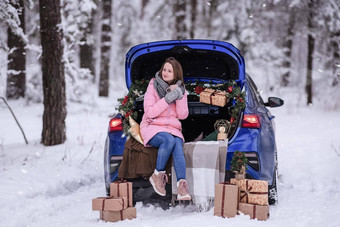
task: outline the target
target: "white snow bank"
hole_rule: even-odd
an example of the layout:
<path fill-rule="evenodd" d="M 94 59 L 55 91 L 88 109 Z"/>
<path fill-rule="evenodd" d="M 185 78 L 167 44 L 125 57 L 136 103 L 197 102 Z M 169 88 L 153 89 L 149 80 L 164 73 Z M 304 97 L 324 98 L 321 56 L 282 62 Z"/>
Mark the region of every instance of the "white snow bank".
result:
<path fill-rule="evenodd" d="M 81 104 L 68 103 L 67 128 L 67 141 L 62 145 L 45 147 L 40 144 L 42 122 L 43 106 L 36 104 L 26 106 L 22 100 L 9 102 L 23 127 L 30 144 L 26 146 L 20 131 L 5 105 L 0 105 L 0 226 L 109 226 L 113 224 L 99 221 L 99 213 L 91 210 L 91 198 L 105 195 L 103 176 L 103 151 L 109 117 L 114 111 L 113 100 L 101 99 L 94 107 Z M 340 133 L 339 112 L 330 112 L 320 111 L 316 107 L 308 108 L 292 107 L 286 99 L 287 105 L 270 111 L 276 116 L 276 122 L 279 169 L 279 204 L 270 208 L 270 219 L 266 222 L 250 220 L 248 216 L 242 215 L 229 219 L 225 219 L 213 216 L 213 210 L 198 213 L 193 206 L 184 207 L 178 206 L 165 211 L 152 205 L 143 207 L 141 203 L 137 203 L 137 219 L 115 223 L 114 226 L 128 226 L 132 225 L 145 226 L 237 226 L 338 226 L 338 217 L 340 213 Z"/>

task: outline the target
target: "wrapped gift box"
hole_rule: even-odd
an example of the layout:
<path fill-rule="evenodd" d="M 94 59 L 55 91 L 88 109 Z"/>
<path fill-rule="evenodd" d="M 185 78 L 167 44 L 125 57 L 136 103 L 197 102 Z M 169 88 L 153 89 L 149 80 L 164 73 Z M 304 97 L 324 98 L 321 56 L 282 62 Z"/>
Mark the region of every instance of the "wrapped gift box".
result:
<path fill-rule="evenodd" d="M 128 219 L 130 220 L 136 218 L 136 208 L 134 207 L 127 207 L 129 208 L 119 211 L 100 211 L 100 219 L 105 221 L 108 222 L 116 222 L 122 220 Z"/>
<path fill-rule="evenodd" d="M 249 215 L 251 219 L 255 219 L 256 218 L 259 220 L 267 220 L 269 217 L 269 207 L 268 205 L 264 206 L 251 204 L 243 203 L 239 203 L 239 214 L 240 212 L 246 215 Z"/>
<path fill-rule="evenodd" d="M 120 198 L 104 197 L 99 197 L 92 200 L 92 210 L 107 211 L 119 211 L 127 208 L 128 203 L 127 202 L 127 198 L 125 197 Z"/>
<path fill-rule="evenodd" d="M 207 88 L 202 92 L 200 94 L 200 102 L 202 103 L 211 104 L 211 102 L 212 96 L 215 91 L 216 90 L 212 89 Z"/>
<path fill-rule="evenodd" d="M 215 185 L 215 192 L 214 211 L 214 215 L 218 216 L 232 218 L 230 217 L 235 217 L 237 214 L 237 209 L 239 201 L 239 190 L 238 186 L 229 184 L 221 183 Z"/>
<path fill-rule="evenodd" d="M 130 182 L 121 182 L 117 181 L 119 182 L 114 182 L 110 184 L 110 197 L 117 198 L 126 197 L 127 199 L 128 207 L 132 207 L 133 206 L 132 187 L 132 183 Z"/>
<path fill-rule="evenodd" d="M 239 186 L 240 192 L 240 202 L 245 203 L 247 203 L 259 205 L 268 205 L 268 183 L 267 181 L 255 180 L 243 179 L 245 180 L 237 180 L 234 178 L 231 179 L 231 184 L 234 184 Z"/>
<path fill-rule="evenodd" d="M 222 91 L 216 91 L 211 98 L 211 104 L 214 105 L 224 107 L 229 100 L 227 97 L 227 93 Z"/>

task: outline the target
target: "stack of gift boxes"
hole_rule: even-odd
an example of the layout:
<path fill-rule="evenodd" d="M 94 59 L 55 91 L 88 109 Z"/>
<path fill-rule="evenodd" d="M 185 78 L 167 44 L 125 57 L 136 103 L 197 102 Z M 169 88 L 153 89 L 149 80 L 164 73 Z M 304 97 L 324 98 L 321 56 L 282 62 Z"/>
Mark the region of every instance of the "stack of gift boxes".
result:
<path fill-rule="evenodd" d="M 268 182 L 266 181 L 245 179 L 243 180 L 237 180 L 233 177 L 230 182 L 226 183 L 216 184 L 215 189 L 215 200 L 214 215 L 229 218 L 234 217 L 238 214 L 242 213 L 246 215 L 249 215 L 251 219 L 267 220 L 269 216 L 268 193 Z"/>
<path fill-rule="evenodd" d="M 200 94 L 200 102 L 203 103 L 224 107 L 229 100 L 227 96 L 227 93 L 223 91 L 217 91 L 213 89 L 207 88 L 202 92 Z"/>
<path fill-rule="evenodd" d="M 100 211 L 100 219 L 109 222 L 115 222 L 126 219 L 130 219 L 136 218 L 136 209 L 133 205 L 132 188 L 132 182 L 115 182 L 110 184 L 110 197 L 99 197 L 92 200 L 92 210 Z"/>

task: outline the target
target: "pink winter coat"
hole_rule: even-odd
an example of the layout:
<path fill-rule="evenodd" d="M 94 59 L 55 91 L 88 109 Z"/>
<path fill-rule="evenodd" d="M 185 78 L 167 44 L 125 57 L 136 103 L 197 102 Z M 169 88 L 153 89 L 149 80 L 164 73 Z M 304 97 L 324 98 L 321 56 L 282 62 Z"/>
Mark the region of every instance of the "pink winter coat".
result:
<path fill-rule="evenodd" d="M 173 135 L 184 139 L 182 132 L 181 122 L 179 121 L 187 118 L 189 111 L 188 112 L 187 94 L 186 90 L 181 100 L 180 99 L 168 104 L 164 98 L 160 98 L 154 86 L 154 79 L 152 79 L 149 84 L 146 92 L 144 98 L 144 114 L 142 120 L 140 124 L 140 132 L 142 137 L 144 141 L 144 146 L 149 147 L 148 143 L 151 138 L 159 132 L 167 132 Z"/>

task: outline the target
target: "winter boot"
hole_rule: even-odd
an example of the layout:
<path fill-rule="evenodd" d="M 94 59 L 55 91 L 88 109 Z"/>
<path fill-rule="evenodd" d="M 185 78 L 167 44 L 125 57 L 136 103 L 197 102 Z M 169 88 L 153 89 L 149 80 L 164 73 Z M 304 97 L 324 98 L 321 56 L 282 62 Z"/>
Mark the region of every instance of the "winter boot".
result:
<path fill-rule="evenodd" d="M 191 197 L 188 192 L 188 184 L 186 180 L 184 179 L 180 179 L 177 183 L 177 192 L 178 190 L 177 200 L 191 200 Z"/>
<path fill-rule="evenodd" d="M 156 193 L 162 196 L 165 196 L 166 194 L 165 185 L 168 181 L 168 178 L 164 171 L 159 171 L 159 173 L 156 169 L 154 172 L 149 179 L 149 180 L 153 187 Z"/>

